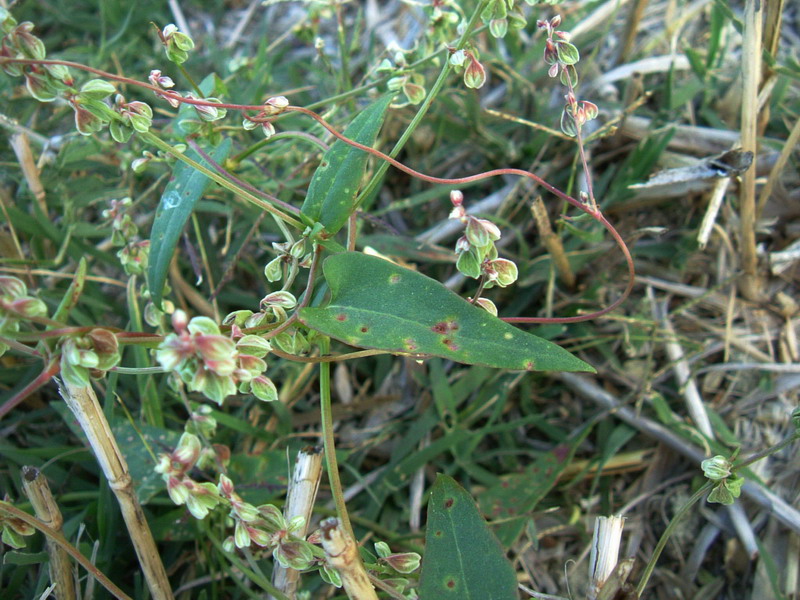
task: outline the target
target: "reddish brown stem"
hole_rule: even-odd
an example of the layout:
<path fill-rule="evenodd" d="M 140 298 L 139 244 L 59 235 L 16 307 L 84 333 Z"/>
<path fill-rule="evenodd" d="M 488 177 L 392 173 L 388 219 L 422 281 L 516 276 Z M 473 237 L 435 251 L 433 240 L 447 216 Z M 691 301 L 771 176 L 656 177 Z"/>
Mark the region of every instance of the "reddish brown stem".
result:
<path fill-rule="evenodd" d="M 560 318 L 528 317 L 511 317 L 503 318 L 506 322 L 525 323 L 568 323 L 586 321 L 603 315 L 615 309 L 627 298 L 634 284 L 634 263 L 627 246 L 621 236 L 602 214 L 592 198 L 589 206 L 554 187 L 535 174 L 521 169 L 511 168 L 496 169 L 469 176 L 458 178 L 443 178 L 427 175 L 411 168 L 384 153 L 350 139 L 339 132 L 313 111 L 302 107 L 288 106 L 284 112 L 298 112 L 307 115 L 319 123 L 335 137 L 347 144 L 379 158 L 398 169 L 414 177 L 430 183 L 450 185 L 461 185 L 502 175 L 516 175 L 530 179 L 559 198 L 586 213 L 601 224 L 612 236 L 625 257 L 628 266 L 629 280 L 625 290 L 620 298 L 604 309 L 580 316 Z M 196 106 L 209 106 L 241 111 L 263 111 L 264 105 L 246 105 L 222 103 L 214 103 L 203 100 L 183 97 L 149 84 L 69 61 L 22 59 L 2 57 L 0 63 L 61 65 L 82 70 L 119 82 L 152 90 L 163 98 L 170 98 Z"/>
<path fill-rule="evenodd" d="M 34 392 L 46 384 L 49 380 L 60 372 L 60 364 L 58 358 L 53 358 L 45 370 L 1 406 L 0 407 L 0 419 L 1 419 Z"/>
<path fill-rule="evenodd" d="M 215 161 L 191 139 L 187 139 L 188 144 L 207 162 L 220 174 L 226 177 L 237 185 L 266 200 L 282 208 L 287 211 L 297 215 L 301 214 L 300 209 L 279 199 L 273 195 L 263 192 L 250 184 L 243 181 L 235 176 Z"/>

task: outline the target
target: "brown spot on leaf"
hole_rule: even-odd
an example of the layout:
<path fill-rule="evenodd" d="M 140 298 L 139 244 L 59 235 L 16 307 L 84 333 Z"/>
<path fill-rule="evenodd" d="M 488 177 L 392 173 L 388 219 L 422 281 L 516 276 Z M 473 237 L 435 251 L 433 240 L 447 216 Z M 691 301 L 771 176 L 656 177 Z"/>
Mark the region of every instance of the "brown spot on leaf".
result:
<path fill-rule="evenodd" d="M 454 503 L 454 499 L 452 498 L 447 498 L 444 503 L 444 507 L 448 509 L 452 507 Z"/>
<path fill-rule="evenodd" d="M 367 333 L 369 330 L 370 329 L 366 326 L 362 326 L 361 328 L 360 326 L 360 332 L 363 333 Z"/>
<path fill-rule="evenodd" d="M 446 583 L 445 585 L 450 589 L 454 589 L 456 585 L 456 583 L 454 579 L 450 578 L 446 581 Z"/>
<path fill-rule="evenodd" d="M 438 334 L 443 335 L 447 333 L 447 324 L 444 322 L 439 322 L 434 325 L 431 329 L 433 332 Z"/>
<path fill-rule="evenodd" d="M 407 351 L 412 352 L 417 350 L 418 346 L 414 340 L 410 338 L 404 340 L 404 346 Z"/>
<path fill-rule="evenodd" d="M 535 365 L 533 361 L 529 360 L 524 363 L 524 369 L 530 371 L 536 370 L 535 369 Z"/>
<path fill-rule="evenodd" d="M 399 282 L 401 278 L 402 277 L 398 274 L 392 274 L 389 278 L 389 283 L 391 284 L 395 284 Z"/>
<path fill-rule="evenodd" d="M 569 453 L 569 447 L 565 445 L 559 445 L 553 448 L 552 452 L 554 456 L 558 462 L 562 462 L 568 457 Z"/>
<path fill-rule="evenodd" d="M 347 320 L 347 315 L 345 314 L 339 314 L 335 316 L 336 320 L 342 322 Z"/>

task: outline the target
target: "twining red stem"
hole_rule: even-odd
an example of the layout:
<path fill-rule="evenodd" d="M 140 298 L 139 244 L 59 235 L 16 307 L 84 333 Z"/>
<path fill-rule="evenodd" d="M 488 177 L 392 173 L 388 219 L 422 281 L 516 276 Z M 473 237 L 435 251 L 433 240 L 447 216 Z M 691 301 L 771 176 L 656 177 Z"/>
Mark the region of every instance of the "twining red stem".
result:
<path fill-rule="evenodd" d="M 60 372 L 60 363 L 58 358 L 54 358 L 41 373 L 0 407 L 0 420 L 29 396 L 38 389 L 46 384 L 49 380 Z"/>
<path fill-rule="evenodd" d="M 516 175 L 530 179 L 559 198 L 586 213 L 601 224 L 612 236 L 625 257 L 628 269 L 629 281 L 621 297 L 604 309 L 578 316 L 561 318 L 543 317 L 505 317 L 504 321 L 518 323 L 570 323 L 590 320 L 603 315 L 617 308 L 628 296 L 633 288 L 635 269 L 631 254 L 620 234 L 604 217 L 592 198 L 588 205 L 564 193 L 533 173 L 521 169 L 511 168 L 496 169 L 469 176 L 458 178 L 443 178 L 427 175 L 411 168 L 384 153 L 350 139 L 339 132 L 321 117 L 312 111 L 303 107 L 287 106 L 283 112 L 297 112 L 307 115 L 319 123 L 336 138 L 353 147 L 359 149 L 385 161 L 396 168 L 414 177 L 430 183 L 453 185 L 465 184 L 502 175 Z M 39 65 L 61 65 L 89 72 L 114 81 L 140 87 L 154 91 L 159 97 L 175 99 L 180 102 L 198 106 L 207 106 L 242 111 L 264 111 L 264 105 L 246 105 L 210 102 L 201 99 L 185 98 L 180 95 L 140 81 L 110 73 L 71 61 L 51 60 L 21 59 L 1 57 L 0 64 L 9 63 Z"/>

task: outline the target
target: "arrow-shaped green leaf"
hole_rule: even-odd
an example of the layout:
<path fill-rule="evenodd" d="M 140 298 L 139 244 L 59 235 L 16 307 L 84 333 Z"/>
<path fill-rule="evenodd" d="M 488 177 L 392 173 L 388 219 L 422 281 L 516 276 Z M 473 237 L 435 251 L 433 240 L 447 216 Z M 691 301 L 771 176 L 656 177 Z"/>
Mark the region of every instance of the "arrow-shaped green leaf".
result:
<path fill-rule="evenodd" d="M 161 307 L 163 289 L 171 259 L 183 229 L 198 200 L 202 195 L 210 181 L 208 177 L 181 161 L 175 166 L 173 178 L 165 189 L 158 206 L 151 232 L 148 272 L 148 284 L 154 304 Z M 226 139 L 209 154 L 219 164 L 227 157 L 231 147 L 231 139 Z M 185 155 L 196 161 L 205 164 L 201 156 L 190 149 Z"/>
<path fill-rule="evenodd" d="M 330 304 L 323 308 L 304 308 L 299 313 L 300 321 L 313 329 L 353 346 L 385 350 L 393 353 L 434 355 L 460 362 L 508 369 L 550 371 L 593 371 L 592 367 L 556 345 L 512 326 L 469 303 L 440 283 L 415 271 L 398 266 L 386 260 L 356 252 L 348 252 L 331 256 L 323 263 L 323 270 L 332 293 Z"/>
<path fill-rule="evenodd" d="M 353 147 L 338 139 L 324 154 L 320 165 L 315 172 L 310 184 L 306 198 L 301 209 L 302 214 L 323 225 L 328 234 L 335 234 L 346 222 L 352 211 L 369 155 L 364 151 Z M 385 113 L 393 97 L 389 95 L 380 99 L 361 112 L 344 131 L 344 135 L 350 139 L 371 147 L 383 122 Z"/>
<path fill-rule="evenodd" d="M 439 474 L 433 486 L 429 503 L 425 551 L 420 583 L 420 600 L 518 600 L 516 577 L 512 566 L 505 556 L 502 547 L 488 527 L 470 495 L 451 477 Z"/>

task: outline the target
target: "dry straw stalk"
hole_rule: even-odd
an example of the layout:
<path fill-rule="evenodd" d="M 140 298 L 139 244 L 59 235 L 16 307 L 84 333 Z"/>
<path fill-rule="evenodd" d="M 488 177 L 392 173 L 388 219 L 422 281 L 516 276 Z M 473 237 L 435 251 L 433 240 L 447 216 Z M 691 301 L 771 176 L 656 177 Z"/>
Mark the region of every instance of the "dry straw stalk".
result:
<path fill-rule="evenodd" d="M 155 600 L 172 600 L 173 596 L 166 573 L 154 540 L 135 492 L 127 464 L 117 444 L 94 391 L 90 386 L 74 386 L 65 381 L 61 385 L 59 391 L 87 437 L 94 454 L 118 502 L 139 562 L 151 593 Z"/>

